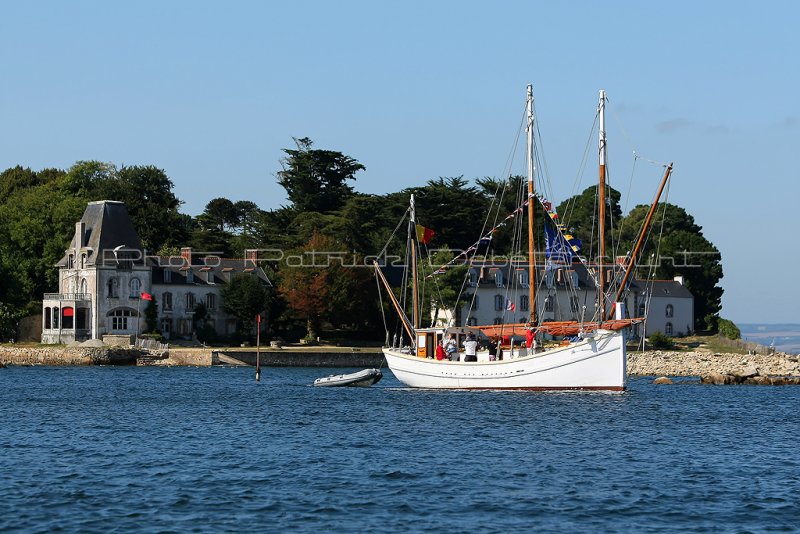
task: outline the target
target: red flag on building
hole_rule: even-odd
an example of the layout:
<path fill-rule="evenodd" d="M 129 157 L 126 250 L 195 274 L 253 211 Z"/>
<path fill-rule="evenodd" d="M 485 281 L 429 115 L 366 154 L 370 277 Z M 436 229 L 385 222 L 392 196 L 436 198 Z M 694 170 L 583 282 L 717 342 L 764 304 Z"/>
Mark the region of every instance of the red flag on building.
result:
<path fill-rule="evenodd" d="M 144 292 L 143 291 L 140 295 L 140 298 L 144 300 L 151 301 L 153 300 L 153 296 L 151 294 Z"/>
<path fill-rule="evenodd" d="M 425 227 L 421 225 L 417 224 L 416 227 L 417 237 L 420 242 L 427 245 L 434 236 L 435 236 L 435 232 L 431 229 Z"/>

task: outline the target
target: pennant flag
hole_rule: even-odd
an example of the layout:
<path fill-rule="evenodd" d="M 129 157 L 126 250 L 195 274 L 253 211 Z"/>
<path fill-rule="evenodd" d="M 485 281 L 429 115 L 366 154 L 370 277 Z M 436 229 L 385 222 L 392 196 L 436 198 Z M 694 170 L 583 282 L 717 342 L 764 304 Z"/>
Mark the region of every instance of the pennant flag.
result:
<path fill-rule="evenodd" d="M 515 303 L 510 299 L 506 298 L 506 310 L 511 311 L 515 311 Z"/>
<path fill-rule="evenodd" d="M 144 292 L 143 291 L 140 295 L 140 298 L 144 300 L 151 301 L 153 300 L 153 296 L 151 294 Z"/>
<path fill-rule="evenodd" d="M 545 223 L 545 257 L 549 260 L 556 262 L 570 263 L 574 255 L 580 251 L 582 244 L 580 240 L 565 232 L 562 224 L 557 228 L 550 224 Z"/>
<path fill-rule="evenodd" d="M 422 242 L 422 243 L 427 245 L 435 235 L 435 232 L 431 229 L 425 227 L 421 225 L 417 224 L 416 229 L 418 241 Z"/>

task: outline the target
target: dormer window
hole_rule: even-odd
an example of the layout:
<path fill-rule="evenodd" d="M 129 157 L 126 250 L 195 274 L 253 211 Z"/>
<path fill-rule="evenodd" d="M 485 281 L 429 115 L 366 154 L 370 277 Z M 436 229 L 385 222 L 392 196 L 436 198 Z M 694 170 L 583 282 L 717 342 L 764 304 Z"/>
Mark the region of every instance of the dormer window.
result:
<path fill-rule="evenodd" d="M 477 284 L 477 274 L 475 270 L 471 269 L 468 272 L 468 285 L 471 287 L 475 287 Z"/>
<path fill-rule="evenodd" d="M 519 285 L 523 288 L 528 288 L 529 286 L 529 277 L 528 273 L 524 271 L 520 271 L 518 275 Z"/>
<path fill-rule="evenodd" d="M 74 263 L 75 258 L 73 254 L 69 254 L 68 257 L 67 268 L 69 269 L 73 269 L 75 261 Z"/>
<path fill-rule="evenodd" d="M 495 272 L 495 279 L 496 287 L 500 288 L 504 287 L 503 274 L 499 269 Z"/>
<path fill-rule="evenodd" d="M 163 272 L 163 281 L 166 283 L 171 283 L 172 281 L 172 271 L 168 269 L 164 269 Z"/>
<path fill-rule="evenodd" d="M 194 274 L 193 272 L 190 268 L 186 273 L 186 280 L 187 284 L 193 284 L 194 282 Z"/>

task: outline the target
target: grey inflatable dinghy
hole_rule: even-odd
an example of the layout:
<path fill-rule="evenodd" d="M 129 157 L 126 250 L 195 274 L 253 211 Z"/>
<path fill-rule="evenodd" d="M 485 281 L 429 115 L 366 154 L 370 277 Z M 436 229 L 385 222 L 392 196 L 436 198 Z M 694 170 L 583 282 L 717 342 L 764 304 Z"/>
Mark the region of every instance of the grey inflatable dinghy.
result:
<path fill-rule="evenodd" d="M 341 386 L 362 387 L 368 387 L 378 382 L 382 377 L 382 372 L 378 369 L 367 369 L 353 373 L 348 374 L 332 375 L 314 380 L 314 386 L 341 387 Z"/>

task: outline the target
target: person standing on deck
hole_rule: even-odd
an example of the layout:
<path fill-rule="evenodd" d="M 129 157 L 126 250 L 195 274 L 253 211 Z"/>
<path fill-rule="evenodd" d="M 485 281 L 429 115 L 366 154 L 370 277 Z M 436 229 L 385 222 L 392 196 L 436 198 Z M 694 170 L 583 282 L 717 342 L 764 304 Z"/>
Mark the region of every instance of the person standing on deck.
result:
<path fill-rule="evenodd" d="M 477 346 L 478 344 L 473 333 L 467 335 L 465 342 L 464 340 L 465 355 L 464 362 L 477 362 Z"/>
<path fill-rule="evenodd" d="M 526 326 L 527 326 L 526 331 L 526 348 L 531 349 L 533 345 L 534 341 L 534 330 L 530 324 L 529 322 Z"/>

